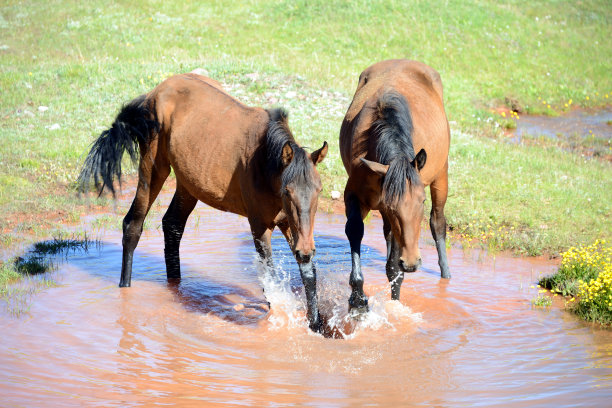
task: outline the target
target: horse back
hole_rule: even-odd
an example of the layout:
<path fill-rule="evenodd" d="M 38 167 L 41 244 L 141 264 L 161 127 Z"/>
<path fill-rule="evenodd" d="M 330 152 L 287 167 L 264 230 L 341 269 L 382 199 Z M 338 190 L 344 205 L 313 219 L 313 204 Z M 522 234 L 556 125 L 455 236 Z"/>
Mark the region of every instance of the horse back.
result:
<path fill-rule="evenodd" d="M 229 211 L 242 215 L 247 215 L 242 190 L 248 176 L 249 160 L 261 144 L 266 131 L 269 118 L 265 110 L 244 105 L 226 93 L 218 82 L 200 75 L 190 73 L 171 77 L 162 83 L 149 94 L 148 98 L 155 107 L 161 128 L 158 143 L 158 151 L 165 154 L 176 175 L 177 181 L 199 200 L 218 209 Z"/>
<path fill-rule="evenodd" d="M 376 118 L 377 106 L 382 95 L 390 91 L 399 92 L 405 99 L 411 112 L 413 128 L 412 139 L 415 153 L 424 148 L 427 154 L 427 162 L 421 172 L 421 181 L 428 186 L 446 167 L 450 142 L 450 132 L 443 102 L 443 91 L 440 75 L 432 68 L 420 62 L 405 60 L 388 60 L 374 64 L 362 72 L 355 95 L 344 119 L 340 134 L 340 148 L 342 160 L 350 178 L 353 172 L 361 168 L 360 158 L 376 161 L 376 140 L 371 140 L 371 127 Z"/>

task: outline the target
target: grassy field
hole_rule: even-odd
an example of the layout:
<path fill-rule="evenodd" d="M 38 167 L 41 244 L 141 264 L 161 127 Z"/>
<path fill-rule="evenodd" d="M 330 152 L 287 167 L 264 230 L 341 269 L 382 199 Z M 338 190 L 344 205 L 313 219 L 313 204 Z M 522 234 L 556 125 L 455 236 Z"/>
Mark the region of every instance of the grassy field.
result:
<path fill-rule="evenodd" d="M 439 71 L 445 86 L 445 103 L 453 131 L 450 175 L 451 191 L 446 212 L 455 236 L 486 241 L 492 249 L 508 249 L 527 254 L 550 253 L 612 235 L 612 165 L 606 161 L 586 158 L 553 146 L 518 146 L 504 142 L 502 130 L 509 122 L 494 110 L 499 107 L 516 108 L 522 112 L 559 114 L 573 106 L 596 107 L 608 104 L 611 95 L 612 11 L 608 1 L 460 2 L 424 1 L 253 1 L 239 2 L 147 1 L 97 2 L 4 0 L 0 6 L 0 212 L 0 246 L 9 247 L 20 241 L 22 232 L 48 238 L 48 228 L 57 228 L 57 219 L 75 223 L 89 210 L 74 192 L 74 182 L 89 144 L 111 123 L 121 104 L 149 90 L 169 74 L 204 68 L 236 97 L 251 104 L 288 107 L 295 135 L 302 144 L 315 149 L 325 140 L 330 141 L 330 154 L 321 168 L 326 192 L 342 190 L 346 179 L 337 148 L 338 131 L 361 70 L 374 62 L 392 57 L 422 60 Z"/>

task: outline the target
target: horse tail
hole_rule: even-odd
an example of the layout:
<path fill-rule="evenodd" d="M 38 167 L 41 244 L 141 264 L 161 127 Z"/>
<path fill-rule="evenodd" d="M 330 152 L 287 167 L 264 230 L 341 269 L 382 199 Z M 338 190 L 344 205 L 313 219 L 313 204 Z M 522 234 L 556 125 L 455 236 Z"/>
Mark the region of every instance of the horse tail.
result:
<path fill-rule="evenodd" d="M 412 139 L 413 128 L 412 117 L 408 103 L 403 95 L 394 90 L 386 90 L 378 100 L 375 113 L 375 118 L 372 127 L 377 143 L 376 153 L 379 163 L 390 165 L 383 181 L 383 200 L 388 205 L 393 204 L 406 193 L 406 180 L 413 182 L 418 175 L 411 164 L 415 157 Z"/>
<path fill-rule="evenodd" d="M 145 95 L 142 95 L 123 106 L 111 127 L 103 132 L 93 144 L 85 160 L 77 182 L 79 192 L 86 191 L 92 179 L 100 196 L 106 186 L 115 198 L 115 191 L 112 180 L 116 177 L 121 184 L 122 169 L 121 164 L 123 155 L 126 150 L 134 164 L 139 156 L 139 147 L 144 149 L 159 130 L 160 126 L 154 111 L 150 109 Z"/>

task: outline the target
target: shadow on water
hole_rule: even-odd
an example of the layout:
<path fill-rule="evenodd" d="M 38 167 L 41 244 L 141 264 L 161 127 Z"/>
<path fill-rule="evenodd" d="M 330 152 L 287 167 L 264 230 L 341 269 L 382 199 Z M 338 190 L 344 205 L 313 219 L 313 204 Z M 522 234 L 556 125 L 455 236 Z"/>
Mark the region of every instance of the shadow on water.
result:
<path fill-rule="evenodd" d="M 257 261 L 250 235 L 243 233 L 227 239 L 237 243 L 230 252 L 232 260 L 224 259 L 225 263 L 207 261 L 217 257 L 206 253 L 206 246 L 198 248 L 203 259 L 199 262 L 182 259 L 182 278 L 167 280 L 162 248 L 159 252 L 144 245 L 138 247 L 135 251 L 132 280 L 132 286 L 138 286 L 140 282 L 148 282 L 164 286 L 177 302 L 190 312 L 211 315 L 228 322 L 244 326 L 256 326 L 269 315 L 270 305 L 265 296 L 262 283 L 262 267 Z M 314 236 L 318 247 L 315 263 L 317 269 L 319 298 L 322 319 L 325 325 L 324 336 L 339 338 L 343 337 L 329 323 L 332 318 L 334 304 L 324 297 L 330 290 L 326 287 L 328 279 L 334 281 L 333 291 L 344 283 L 346 293 L 336 295 L 348 297 L 349 292 L 350 256 L 348 243 L 344 239 L 329 235 Z M 94 276 L 118 285 L 121 267 L 122 247 L 118 244 L 106 241 L 98 244 L 95 249 L 63 256 L 54 260 L 59 263 L 68 263 Z M 272 275 L 298 299 L 300 309 L 304 306 L 303 286 L 297 264 L 284 238 L 276 231 L 272 236 L 273 257 L 275 268 Z M 363 267 L 377 267 L 384 271 L 385 255 L 373 247 L 362 245 Z M 193 254 L 193 241 L 181 246 L 181 253 Z M 231 274 L 239 284 L 233 284 Z M 439 272 L 424 270 L 425 272 L 439 274 Z M 116 290 L 131 290 L 132 288 L 120 289 Z"/>

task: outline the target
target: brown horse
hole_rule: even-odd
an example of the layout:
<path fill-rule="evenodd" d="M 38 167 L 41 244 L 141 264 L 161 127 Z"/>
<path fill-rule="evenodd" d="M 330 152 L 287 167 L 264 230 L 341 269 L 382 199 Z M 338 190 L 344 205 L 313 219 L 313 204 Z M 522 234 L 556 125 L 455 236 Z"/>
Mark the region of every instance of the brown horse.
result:
<path fill-rule="evenodd" d="M 345 231 L 350 243 L 352 259 L 350 282 L 352 293 L 349 300 L 349 308 L 354 312 L 367 311 L 367 298 L 363 291 L 363 276 L 361 270 L 360 249 L 364 231 L 363 220 L 371 210 L 378 210 L 383 218 L 387 252 L 386 273 L 391 285 L 391 297 L 398 301 L 404 272 L 415 272 L 421 263 L 418 242 L 421 223 L 424 217 L 425 186 L 430 186 L 432 205 L 430 225 L 437 249 L 442 278 L 450 278 L 445 246 L 446 222 L 444 211 L 448 187 L 448 154 L 450 142 L 450 132 L 443 104 L 442 82 L 438 73 L 423 63 L 405 60 L 389 60 L 374 64 L 361 73 L 356 93 L 344 119 L 340 133 L 340 148 L 342 160 L 349 176 L 344 193 L 347 221 Z"/>
<path fill-rule="evenodd" d="M 141 235 L 144 219 L 172 169 L 176 176 L 176 192 L 162 221 L 165 245 L 165 259 L 168 279 L 180 278 L 179 244 L 188 218 L 198 200 L 220 210 L 232 212 L 248 218 L 256 249 L 264 265 L 271 268 L 271 233 L 277 225 L 286 238 L 297 260 L 306 292 L 309 326 L 316 331 L 320 329 L 316 289 L 316 272 L 312 259 L 315 253 L 313 228 L 321 182 L 315 166 L 323 160 L 328 150 L 327 144 L 310 154 L 297 144 L 289 128 L 286 113 L 283 109 L 267 110 L 246 106 L 224 92 L 220 84 L 209 78 L 191 73 L 170 77 L 150 92 L 135 99 L 122 108 L 111 128 L 103 132 L 91 148 L 79 178 L 81 189 L 85 188 L 92 178 L 101 193 L 105 185 L 114 193 L 113 178 L 121 179 L 121 158 L 126 149 L 135 162 L 140 151 L 138 187 L 132 205 L 123 222 L 123 256 L 120 287 L 130 286 L 133 254 Z"/>

